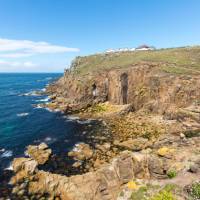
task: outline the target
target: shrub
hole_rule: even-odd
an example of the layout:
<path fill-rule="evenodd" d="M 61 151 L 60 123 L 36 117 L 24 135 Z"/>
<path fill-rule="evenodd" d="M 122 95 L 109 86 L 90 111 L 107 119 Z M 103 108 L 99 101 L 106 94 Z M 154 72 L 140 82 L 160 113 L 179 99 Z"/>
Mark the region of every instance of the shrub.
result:
<path fill-rule="evenodd" d="M 155 195 L 149 200 L 176 200 L 176 199 L 173 194 L 172 191 L 174 191 L 176 187 L 176 185 L 172 184 L 166 184 L 168 185 L 164 185 L 166 186 Z"/>
<path fill-rule="evenodd" d="M 191 195 L 196 198 L 199 199 L 200 199 L 200 183 L 194 183 L 193 185 L 192 183 L 191 191 Z"/>
<path fill-rule="evenodd" d="M 131 200 L 146 200 L 146 196 L 145 198 L 146 195 L 147 189 L 148 191 L 147 187 L 143 186 L 145 187 L 140 187 L 138 191 L 133 192 L 131 196 Z"/>
<path fill-rule="evenodd" d="M 177 172 L 174 170 L 169 170 L 167 173 L 168 178 L 172 179 L 173 178 L 177 176 Z"/>
<path fill-rule="evenodd" d="M 172 193 L 172 192 L 165 190 L 160 191 L 158 194 L 157 194 L 150 199 L 152 200 L 176 200 Z"/>

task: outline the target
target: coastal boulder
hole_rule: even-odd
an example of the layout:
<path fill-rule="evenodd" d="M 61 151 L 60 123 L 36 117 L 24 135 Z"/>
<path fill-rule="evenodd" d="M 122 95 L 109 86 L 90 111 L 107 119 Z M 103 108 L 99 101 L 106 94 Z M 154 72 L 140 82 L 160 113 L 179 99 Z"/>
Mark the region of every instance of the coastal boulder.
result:
<path fill-rule="evenodd" d="M 36 169 L 38 165 L 38 163 L 34 160 L 30 158 L 26 158 L 22 157 L 23 158 L 15 158 L 12 163 L 12 167 L 14 172 L 19 172 L 17 171 L 23 170 L 27 172 L 27 174 L 33 174 L 33 173 Z"/>
<path fill-rule="evenodd" d="M 22 157 L 23 158 L 15 158 L 12 163 L 12 165 L 13 171 L 17 174 L 11 178 L 10 183 L 15 184 L 16 184 L 22 181 L 26 178 L 30 178 L 35 173 L 39 170 L 37 168 L 38 164 L 37 161 L 34 160 L 30 158 L 26 158 Z"/>
<path fill-rule="evenodd" d="M 48 147 L 45 143 L 41 143 L 41 144 L 37 146 L 35 145 L 29 145 L 27 148 L 27 149 L 26 153 L 32 158 L 36 161 L 39 163 L 37 164 L 45 164 L 48 160 L 52 152 L 52 150 L 48 148 Z"/>
<path fill-rule="evenodd" d="M 127 150 L 134 151 L 139 151 L 148 147 L 149 144 L 148 139 L 142 138 L 138 138 L 136 139 L 129 139 L 125 141 L 121 142 L 117 142 L 119 143 L 115 142 L 114 144 L 119 147 L 123 148 Z"/>
<path fill-rule="evenodd" d="M 77 160 L 83 160 L 90 159 L 93 155 L 93 151 L 88 144 L 83 143 L 79 143 L 78 145 L 77 143 L 72 151 L 68 152 L 68 156 L 71 157 L 72 157 Z"/>

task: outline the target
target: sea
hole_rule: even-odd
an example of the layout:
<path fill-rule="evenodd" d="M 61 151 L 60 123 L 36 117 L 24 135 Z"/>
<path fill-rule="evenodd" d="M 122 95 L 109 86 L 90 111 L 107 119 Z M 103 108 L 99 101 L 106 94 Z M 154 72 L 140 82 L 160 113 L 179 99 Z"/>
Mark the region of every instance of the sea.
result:
<path fill-rule="evenodd" d="M 60 112 L 53 112 L 38 105 L 41 103 L 48 103 L 49 99 L 47 95 L 43 94 L 46 86 L 62 76 L 62 74 L 54 73 L 1 73 L 0 76 L 0 171 L 10 168 L 11 161 L 16 157 L 24 156 L 24 152 L 26 149 L 27 145 L 33 144 L 37 144 L 44 142 L 50 146 L 55 154 L 66 152 L 75 145 L 79 141 L 85 125 L 87 122 L 77 120 L 77 119 L 70 116 L 67 116 Z"/>

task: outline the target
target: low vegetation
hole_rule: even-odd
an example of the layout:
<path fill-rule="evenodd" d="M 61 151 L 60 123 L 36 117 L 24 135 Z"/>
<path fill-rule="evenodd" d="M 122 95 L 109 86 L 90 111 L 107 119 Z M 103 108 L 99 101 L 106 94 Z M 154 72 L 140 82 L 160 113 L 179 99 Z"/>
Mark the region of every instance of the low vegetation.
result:
<path fill-rule="evenodd" d="M 107 70 L 117 68 L 125 68 L 131 65 L 136 64 L 140 62 L 152 62 L 161 63 L 160 70 L 168 73 L 177 74 L 193 74 L 200 73 L 200 46 L 192 47 L 175 48 L 165 49 L 150 51 L 141 51 L 129 52 L 107 53 L 98 54 L 82 57 L 77 57 L 72 64 L 75 74 L 86 74 L 90 72 L 102 70 Z"/>
<path fill-rule="evenodd" d="M 146 186 L 140 187 L 137 191 L 133 192 L 131 196 L 131 200 L 176 200 L 176 198 L 174 194 L 175 188 L 176 190 L 176 185 L 171 184 L 167 184 L 164 188 L 159 188 L 161 187 L 157 185 L 153 185 L 149 184 Z"/>
<path fill-rule="evenodd" d="M 155 123 L 146 116 L 142 117 L 140 116 L 139 118 L 138 116 L 133 114 L 129 114 L 129 115 L 116 118 L 109 123 L 109 125 L 111 129 L 115 135 L 118 135 L 123 138 L 121 139 L 133 137 L 132 138 L 138 137 L 142 137 L 150 140 L 153 139 L 157 138 L 166 131 L 164 126 L 160 124 Z"/>
<path fill-rule="evenodd" d="M 195 199 L 200 199 L 200 182 L 196 182 L 198 183 L 193 183 L 191 189 L 191 196 Z"/>
<path fill-rule="evenodd" d="M 167 173 L 168 178 L 172 179 L 173 177 L 174 179 L 177 175 L 177 174 L 176 170 L 169 170 Z"/>

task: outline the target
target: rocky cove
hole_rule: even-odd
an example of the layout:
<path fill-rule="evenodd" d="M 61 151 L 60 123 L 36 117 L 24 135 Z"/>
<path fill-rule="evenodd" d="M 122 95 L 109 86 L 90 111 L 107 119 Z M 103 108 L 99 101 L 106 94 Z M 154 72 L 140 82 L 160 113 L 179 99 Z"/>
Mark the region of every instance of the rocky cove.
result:
<path fill-rule="evenodd" d="M 67 115 L 71 114 L 80 120 L 95 120 L 94 126 L 88 124 L 88 129 L 83 132 L 84 142 L 78 143 L 71 151 L 65 152 L 63 156 L 55 156 L 50 148 L 44 143 L 37 145 L 31 145 L 27 147 L 26 156 L 14 159 L 12 165 L 14 173 L 10 180 L 13 196 L 17 199 L 49 199 L 84 200 L 126 200 L 130 199 L 134 200 L 189 199 L 200 199 L 200 122 L 200 103 L 200 74 L 196 67 L 198 60 L 195 56 L 200 53 L 200 48 L 185 48 L 181 49 L 163 50 L 148 53 L 140 52 L 140 59 L 133 60 L 139 53 L 118 53 L 78 57 L 72 64 L 70 69 L 65 71 L 64 75 L 59 80 L 48 86 L 47 90 L 52 102 L 40 105 L 51 110 L 59 110 Z M 142 56 L 146 57 L 150 60 L 141 59 Z"/>

